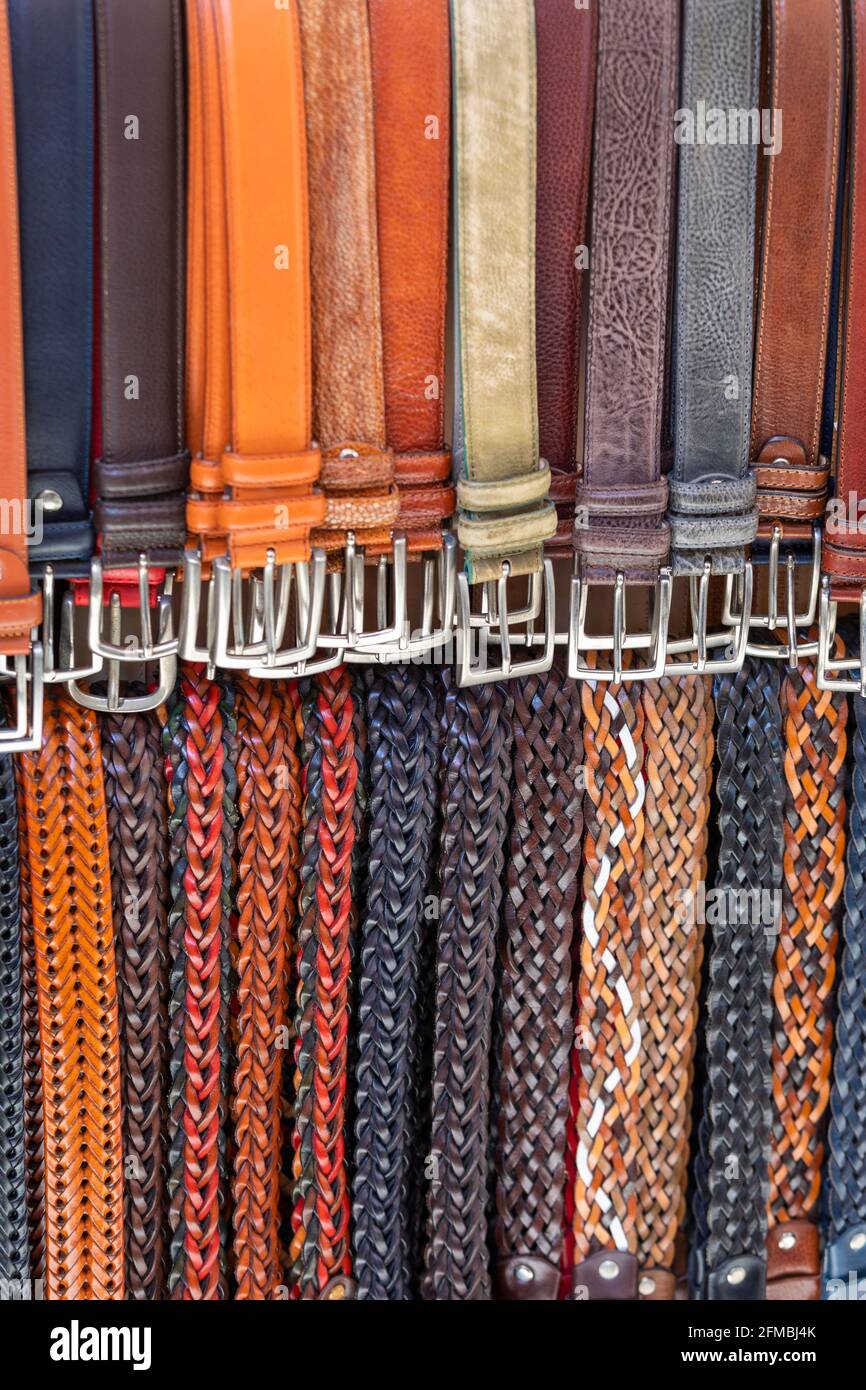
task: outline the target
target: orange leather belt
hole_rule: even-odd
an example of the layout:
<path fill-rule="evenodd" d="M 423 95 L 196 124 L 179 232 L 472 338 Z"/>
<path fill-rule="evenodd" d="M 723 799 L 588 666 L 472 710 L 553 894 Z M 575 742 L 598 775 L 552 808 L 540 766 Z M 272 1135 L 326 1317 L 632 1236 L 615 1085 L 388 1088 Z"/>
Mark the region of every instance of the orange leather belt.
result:
<path fill-rule="evenodd" d="M 278 564 L 309 560 L 311 530 L 325 521 L 325 499 L 317 487 L 321 455 L 311 440 L 311 389 L 307 220 L 307 179 L 297 11 L 294 4 L 277 7 L 269 0 L 197 0 L 186 8 L 189 67 L 189 174 L 187 419 L 192 465 L 186 523 L 207 561 L 227 552 L 233 568 L 246 570 L 264 565 L 270 555 Z"/>

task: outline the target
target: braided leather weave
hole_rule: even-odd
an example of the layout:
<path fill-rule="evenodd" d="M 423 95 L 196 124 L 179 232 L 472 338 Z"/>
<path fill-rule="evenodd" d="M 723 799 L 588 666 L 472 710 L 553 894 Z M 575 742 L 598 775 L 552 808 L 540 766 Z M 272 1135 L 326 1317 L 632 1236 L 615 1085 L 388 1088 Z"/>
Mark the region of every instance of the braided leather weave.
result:
<path fill-rule="evenodd" d="M 412 1298 L 416 1273 L 412 1263 L 414 1195 L 420 1177 L 414 1140 L 415 1116 L 412 1076 L 418 1062 L 416 1005 L 424 928 L 424 900 L 428 889 L 436 808 L 439 740 L 438 681 L 431 671 L 406 665 L 377 670 L 368 686 L 366 711 L 369 769 L 369 883 L 362 931 L 358 1002 L 359 1034 L 355 1077 L 356 1141 L 352 1207 L 354 1264 L 359 1298 L 395 1301 Z"/>
<path fill-rule="evenodd" d="M 574 1225 L 577 1272 L 582 1261 L 601 1248 L 636 1253 L 637 1236 L 637 1172 L 640 1071 L 640 919 L 643 854 L 645 781 L 642 773 L 644 716 L 638 687 L 589 682 L 582 683 L 586 785 L 580 994 L 578 1022 L 580 1056 Z M 584 1297 L 578 1272 L 572 1297 Z"/>
<path fill-rule="evenodd" d="M 773 1067 L 773 1124 L 770 1157 L 770 1223 L 802 1218 L 817 1212 L 824 1152 L 824 1125 L 829 1101 L 833 1027 L 832 1016 L 838 924 L 844 877 L 846 728 L 848 704 L 846 697 L 817 690 L 815 664 L 805 661 L 783 675 L 781 694 L 784 741 L 785 804 L 782 919 L 775 953 Z"/>
<path fill-rule="evenodd" d="M 691 1122 L 691 1085 L 698 1013 L 698 991 L 703 949 L 703 914 L 697 910 L 699 888 L 705 880 L 710 783 L 713 751 L 711 695 L 705 679 L 686 675 L 647 682 L 643 687 L 646 792 L 641 925 L 642 951 L 641 1014 L 643 1027 L 637 1194 L 638 1253 L 643 1273 L 641 1286 L 650 1296 L 665 1285 L 652 1271 L 673 1271 L 676 1240 L 686 1216 L 686 1184 Z"/>
<path fill-rule="evenodd" d="M 20 903 L 21 970 L 23 1017 L 23 1054 L 25 1177 L 29 1234 L 30 1276 L 33 1281 L 45 1281 L 45 1194 L 43 1112 L 38 997 L 33 929 L 26 811 L 21 761 L 15 759 L 18 812 L 18 860 Z"/>
<path fill-rule="evenodd" d="M 862 1005 L 866 994 L 866 701 L 856 695 L 853 700 L 854 719 L 853 758 L 844 896 L 843 947 L 836 1004 L 836 1043 L 830 1104 L 829 1159 L 826 1170 L 827 1203 L 830 1240 L 842 1240 L 853 1227 L 866 1223 L 866 1126 L 862 1120 L 866 1111 L 866 1011 Z M 862 1270 L 862 1254 L 857 1262 Z"/>
<path fill-rule="evenodd" d="M 279 1240 L 281 1272 L 287 1287 L 290 1279 L 293 1199 L 294 1068 L 292 1064 L 296 1043 L 296 1022 L 294 1004 L 297 986 L 297 914 L 300 886 L 301 846 L 303 797 L 300 751 L 303 738 L 302 705 L 297 681 L 291 680 L 282 685 L 284 733 L 285 785 L 288 793 L 287 844 L 281 872 L 285 875 L 290 909 L 285 953 L 284 986 L 285 993 L 283 1051 L 280 1092 Z"/>
<path fill-rule="evenodd" d="M 313 678 L 304 735 L 308 756 L 305 768 L 304 832 L 299 925 L 295 1099 L 293 1240 L 291 1244 L 293 1295 L 308 1299 L 345 1297 L 350 1273 L 348 1172 L 346 1158 L 346 1100 L 351 949 L 350 938 L 353 913 L 353 852 L 356 834 L 358 768 L 352 679 L 346 666 L 342 665 Z"/>
<path fill-rule="evenodd" d="M 41 1048 L 45 1154 L 46 1296 L 52 1299 L 123 1299 L 123 1183 L 118 1022 L 107 825 L 99 735 L 96 717 L 54 686 L 47 688 L 42 751 L 22 756 Z"/>
<path fill-rule="evenodd" d="M 168 1125 L 168 1182 L 170 1245 L 169 1295 L 176 1299 L 212 1299 L 226 1297 L 225 1245 L 226 1159 L 225 1125 L 227 1105 L 229 964 L 228 937 L 231 904 L 236 782 L 233 765 L 235 733 L 234 692 L 223 680 L 210 680 L 198 666 L 185 666 L 162 733 L 170 781 L 169 827 L 171 872 L 169 1012 L 170 1083 Z"/>
<path fill-rule="evenodd" d="M 707 1087 L 700 1136 L 703 1153 L 697 1171 L 699 1190 L 695 1211 L 698 1243 L 708 1272 L 736 1256 L 764 1260 L 767 1225 L 768 1169 L 771 1117 L 771 960 L 773 923 L 761 920 L 774 905 L 781 886 L 783 785 L 779 664 L 748 657 L 741 672 L 716 678 L 714 690 L 717 720 L 717 781 L 719 848 L 716 887 L 725 894 L 710 946 L 706 1014 Z"/>
<path fill-rule="evenodd" d="M 14 767 L 11 757 L 3 755 L 0 759 L 0 1280 L 24 1281 L 29 1279 L 29 1239 L 25 1174 L 25 1121 L 21 946 L 19 897 L 17 804 Z"/>
<path fill-rule="evenodd" d="M 240 825 L 238 833 L 237 1052 L 232 1091 L 234 1143 L 232 1180 L 236 1298 L 273 1298 L 281 1279 L 279 1251 L 279 1170 L 281 1158 L 280 1110 L 284 1053 L 280 1043 L 287 1007 L 287 946 L 297 887 L 297 771 L 289 772 L 287 743 L 294 747 L 293 711 L 280 684 L 243 677 L 236 683 L 238 748 L 237 767 Z"/>
<path fill-rule="evenodd" d="M 100 721 L 108 818 L 120 1014 L 125 1188 L 125 1262 L 127 1298 L 151 1300 L 163 1297 L 165 1286 L 165 1137 L 163 1117 L 167 1032 L 167 944 L 168 872 L 163 850 L 167 827 L 166 789 L 159 722 L 148 713 L 105 714 Z"/>
<path fill-rule="evenodd" d="M 441 792 L 443 819 L 439 874 L 441 894 L 436 973 L 436 1005 L 427 1246 L 421 1294 L 428 1300 L 488 1300 L 491 1296 L 487 1242 L 487 1204 L 489 1087 L 495 951 L 501 902 L 511 763 L 511 698 L 504 686 L 489 684 L 460 690 L 451 672 L 445 671 Z"/>
<path fill-rule="evenodd" d="M 527 1292 L 526 1281 L 535 1286 L 535 1297 L 556 1298 L 562 1245 L 566 1128 L 573 1021 L 572 942 L 574 912 L 578 889 L 582 827 L 580 703 L 575 684 L 556 670 L 513 681 L 513 760 L 511 818 L 498 1001 L 499 1089 L 495 1159 L 495 1244 L 500 1260 L 515 1256 L 532 1256 L 550 1263 L 549 1278 L 541 1279 L 533 1267 L 521 1262 L 524 1287 L 512 1289 L 508 1266 L 499 1271 L 508 1297 Z"/>

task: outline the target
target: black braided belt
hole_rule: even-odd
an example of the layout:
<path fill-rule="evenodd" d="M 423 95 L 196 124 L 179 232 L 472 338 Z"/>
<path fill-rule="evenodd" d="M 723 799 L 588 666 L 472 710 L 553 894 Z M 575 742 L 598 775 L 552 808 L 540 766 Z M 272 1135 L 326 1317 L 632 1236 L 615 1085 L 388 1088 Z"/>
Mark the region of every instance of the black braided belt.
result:
<path fill-rule="evenodd" d="M 861 1297 L 866 1273 L 866 1033 L 866 883 L 866 701 L 857 695 L 852 701 L 856 726 L 853 739 L 853 763 L 844 896 L 843 946 L 840 983 L 836 1003 L 836 1045 L 830 1106 L 829 1154 L 826 1181 L 829 1228 L 824 1267 L 825 1297 L 834 1301 Z"/>
<path fill-rule="evenodd" d="M 719 893 L 710 949 L 706 1009 L 706 1088 L 696 1175 L 694 1282 L 699 1294 L 711 1300 L 763 1300 L 765 1295 L 771 1117 L 772 961 L 782 872 L 784 804 L 779 664 L 748 658 L 739 674 L 716 678 L 719 860 L 715 886 Z"/>
<path fill-rule="evenodd" d="M 419 1212 L 415 1190 L 424 1176 L 418 1165 L 413 1075 L 419 1064 L 417 1005 L 421 956 L 437 803 L 437 769 L 439 744 L 438 679 L 432 672 L 399 665 L 374 674 L 367 692 L 367 721 L 369 861 L 366 915 L 362 924 L 358 1005 L 359 1031 L 355 1079 L 356 1139 L 353 1208 L 355 1267 L 359 1299 L 404 1300 L 417 1296 L 418 1269 L 412 1262 L 418 1243 L 413 1230 Z"/>
<path fill-rule="evenodd" d="M 552 1300 L 558 1297 L 563 1233 L 566 1129 L 573 1020 L 572 937 L 579 876 L 582 824 L 580 697 L 573 683 L 555 669 L 544 675 L 531 675 L 513 683 L 513 734 L 512 817 L 507 868 L 497 1026 L 498 1060 L 495 1166 L 497 1293 L 501 1299 Z"/>
<path fill-rule="evenodd" d="M 443 727 L 443 819 L 440 864 L 441 899 L 437 954 L 433 1105 L 429 1162 L 428 1236 L 421 1296 L 429 1300 L 489 1300 L 491 1296 L 487 1231 L 490 1060 L 496 939 L 501 902 L 511 763 L 511 698 L 504 686 L 490 684 L 460 690 L 452 674 L 447 672 Z"/>
<path fill-rule="evenodd" d="M 19 901 L 18 842 L 18 821 L 14 767 L 11 756 L 1 756 L 0 761 L 0 1280 L 22 1283 L 30 1278 L 25 1170 L 25 1133 L 21 943 Z"/>

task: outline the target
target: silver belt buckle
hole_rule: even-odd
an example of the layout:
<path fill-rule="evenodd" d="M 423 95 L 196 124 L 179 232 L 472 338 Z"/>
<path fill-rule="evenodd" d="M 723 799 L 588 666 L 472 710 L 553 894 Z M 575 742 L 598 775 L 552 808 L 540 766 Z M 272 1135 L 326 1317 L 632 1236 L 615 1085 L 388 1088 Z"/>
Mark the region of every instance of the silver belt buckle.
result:
<path fill-rule="evenodd" d="M 145 591 L 139 593 L 139 642 L 132 638 L 128 649 L 134 656 L 127 655 L 122 636 L 122 608 L 118 592 L 110 593 L 108 605 L 108 639 L 101 638 L 100 669 L 91 676 L 104 673 L 106 691 L 104 695 L 94 691 L 91 684 L 84 685 L 82 674 L 67 675 L 65 684 L 73 698 L 84 707 L 98 712 L 127 714 L 153 710 L 167 700 L 175 684 L 177 672 L 177 642 L 175 638 L 172 605 L 173 571 L 167 572 L 163 591 L 156 601 L 156 640 L 153 642 L 153 624 L 146 581 L 147 567 L 145 562 Z M 125 663 L 150 664 L 155 661 L 157 665 L 156 688 L 143 694 L 130 695 L 121 688 L 122 668 Z M 105 651 L 124 655 L 104 655 Z M 90 619 L 92 624 L 92 593 Z M 100 602 L 103 590 L 100 582 Z M 102 628 L 101 613 L 98 620 Z"/>
<path fill-rule="evenodd" d="M 412 627 L 407 608 L 407 568 L 408 548 L 406 538 L 398 535 L 394 541 L 394 574 L 390 614 L 402 614 L 402 626 L 389 616 L 387 567 L 383 563 L 389 557 L 380 557 L 377 568 L 377 633 L 355 632 L 355 642 L 345 650 L 344 659 L 351 662 L 373 661 L 382 664 L 393 664 L 427 655 L 446 646 L 453 640 L 456 606 L 456 538 L 451 532 L 444 532 L 440 550 L 434 554 L 425 554 L 420 562 L 422 588 L 420 622 L 417 627 Z M 357 575 L 361 590 L 356 596 L 356 603 L 363 614 L 364 567 L 362 558 Z"/>
<path fill-rule="evenodd" d="M 44 700 L 44 672 L 43 647 L 34 631 L 29 652 L 9 658 L 4 656 L 0 670 L 0 679 L 15 686 L 15 722 L 0 728 L 0 753 L 7 754 L 39 751 L 42 743 Z"/>
<path fill-rule="evenodd" d="M 741 669 L 745 659 L 750 627 L 753 590 L 753 570 L 751 561 L 746 561 L 742 578 L 742 594 L 740 611 L 731 623 L 713 631 L 708 630 L 708 599 L 712 566 L 710 558 L 705 557 L 702 574 L 689 576 L 689 592 L 692 632 L 691 637 L 667 640 L 666 674 L 675 676 L 691 674 L 705 676 L 733 673 Z M 720 656 L 709 655 L 720 649 L 724 653 Z M 670 660 L 681 655 L 683 660 Z"/>
<path fill-rule="evenodd" d="M 781 528 L 774 525 L 768 557 L 768 600 L 766 613 L 756 613 L 753 606 L 749 621 L 750 630 L 758 629 L 767 632 L 784 632 L 787 639 L 784 644 L 751 639 L 747 642 L 746 651 L 748 655 L 763 658 L 784 660 L 794 667 L 800 658 L 818 654 L 819 640 L 802 637 L 801 631 L 814 625 L 818 608 L 822 544 L 820 526 L 812 527 L 812 543 L 808 602 L 804 612 L 796 612 L 796 568 L 794 555 L 789 551 L 784 557 L 785 591 L 784 611 L 780 616 L 778 600 L 778 582 L 780 566 Z M 737 626 L 742 616 L 743 583 L 741 575 L 728 575 L 726 584 L 722 622 L 732 627 Z"/>
<path fill-rule="evenodd" d="M 552 666 L 556 641 L 555 585 L 552 561 L 545 559 L 542 570 L 529 576 L 527 602 L 516 609 L 509 609 L 507 589 L 511 575 L 509 561 L 503 561 L 499 578 L 482 582 L 481 589 L 481 607 L 479 612 L 472 612 L 469 581 L 464 572 L 457 576 L 457 595 L 456 633 L 457 651 L 456 673 L 459 687 L 469 687 L 503 679 L 514 679 L 548 671 Z M 512 656 L 512 648 L 516 645 L 541 648 L 540 655 L 516 662 Z M 500 662 L 493 667 L 487 659 L 490 645 L 500 647 Z M 542 628 L 537 632 L 538 620 L 543 616 Z M 478 655 L 473 655 L 473 647 L 477 643 Z"/>
<path fill-rule="evenodd" d="M 817 669 L 817 684 L 819 689 L 833 693 L 859 694 L 862 698 L 866 698 L 866 588 L 861 589 L 859 600 L 859 656 L 838 659 L 832 655 L 836 634 L 838 604 L 831 597 L 829 576 L 825 575 L 821 580 Z M 848 672 L 856 673 L 849 677 Z"/>
<path fill-rule="evenodd" d="M 593 584 L 576 572 L 572 577 L 570 596 L 568 659 L 568 674 L 572 679 L 604 682 L 641 681 L 657 679 L 664 673 L 666 648 L 670 614 L 672 583 L 670 568 L 662 567 L 654 588 L 653 611 L 649 630 L 645 632 L 629 632 L 627 616 L 627 587 L 623 571 L 616 572 L 613 586 Z M 612 633 L 592 634 L 587 631 L 587 611 L 589 595 L 593 587 L 613 589 L 613 629 Z M 625 666 L 625 653 L 633 651 L 648 651 L 648 658 L 643 666 Z M 591 665 L 586 658 L 591 653 L 612 652 L 611 665 L 607 667 Z"/>

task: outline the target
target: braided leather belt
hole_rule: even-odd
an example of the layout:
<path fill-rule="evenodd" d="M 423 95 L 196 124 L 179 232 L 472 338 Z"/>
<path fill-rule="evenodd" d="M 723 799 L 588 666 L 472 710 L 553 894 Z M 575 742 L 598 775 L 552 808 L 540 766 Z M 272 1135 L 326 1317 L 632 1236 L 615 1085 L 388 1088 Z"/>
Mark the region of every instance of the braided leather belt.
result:
<path fill-rule="evenodd" d="M 229 918 L 232 894 L 236 783 L 233 764 L 236 730 L 234 691 L 223 681 L 211 681 L 195 667 L 185 667 L 168 710 L 162 737 L 170 783 L 169 1033 L 170 1081 L 167 1133 L 170 1249 L 169 1294 L 174 1299 L 213 1299 L 227 1296 L 226 1209 L 227 1184 L 225 1123 L 228 1093 Z"/>
<path fill-rule="evenodd" d="M 4 756 L 0 758 L 0 854 L 3 860 L 0 875 L 0 1060 L 3 1082 L 0 1092 L 0 1279 L 23 1285 L 30 1277 L 30 1261 L 25 1157 L 26 1114 L 25 1107 L 23 1006 L 18 854 L 18 819 L 14 767 L 11 758 Z"/>
<path fill-rule="evenodd" d="M 42 1067 L 43 1140 L 45 1157 L 45 1285 L 48 1298 L 123 1298 L 123 1175 L 118 1020 L 107 828 L 100 746 L 95 718 L 63 693 L 52 690 L 47 701 L 42 750 L 22 758 L 23 799 L 27 822 L 28 882 L 32 921 Z"/>

